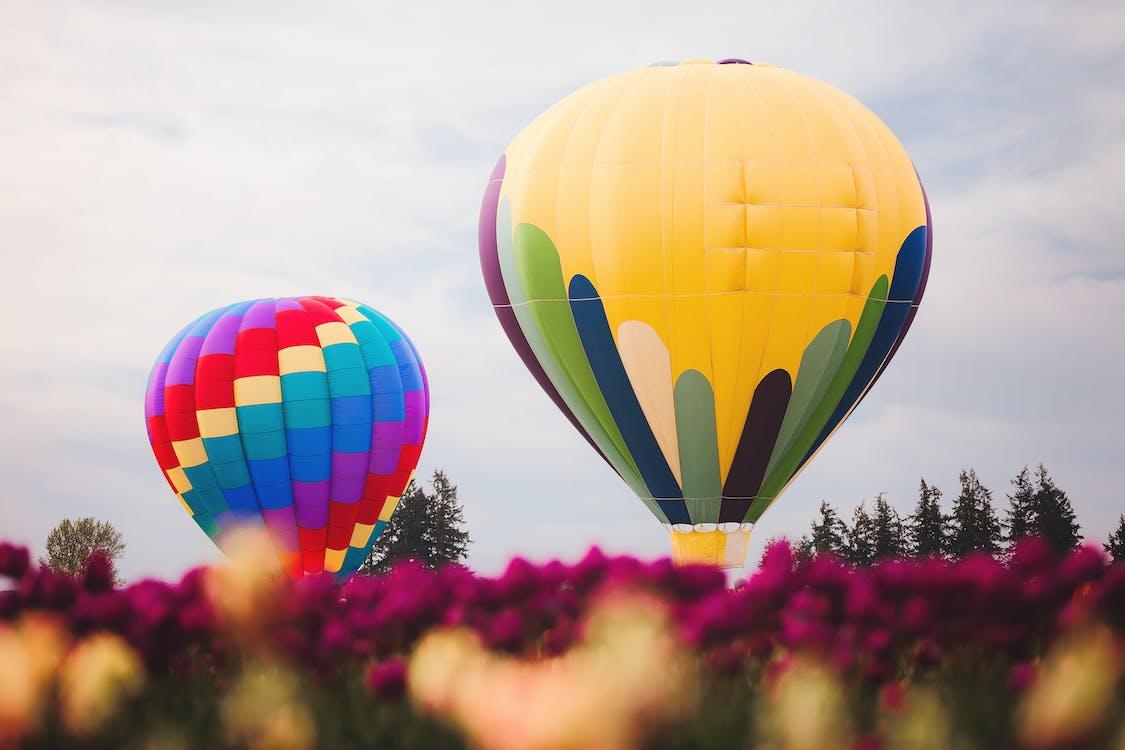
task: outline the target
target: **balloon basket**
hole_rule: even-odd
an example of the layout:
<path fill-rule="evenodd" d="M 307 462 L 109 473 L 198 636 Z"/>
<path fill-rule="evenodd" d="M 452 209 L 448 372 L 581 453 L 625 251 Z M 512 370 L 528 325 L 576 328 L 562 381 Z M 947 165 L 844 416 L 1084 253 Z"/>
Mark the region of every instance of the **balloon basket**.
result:
<path fill-rule="evenodd" d="M 699 523 L 666 525 L 672 545 L 673 559 L 677 565 L 700 564 L 710 565 L 725 569 L 733 569 L 742 568 L 745 564 L 753 524 L 747 523 Z"/>

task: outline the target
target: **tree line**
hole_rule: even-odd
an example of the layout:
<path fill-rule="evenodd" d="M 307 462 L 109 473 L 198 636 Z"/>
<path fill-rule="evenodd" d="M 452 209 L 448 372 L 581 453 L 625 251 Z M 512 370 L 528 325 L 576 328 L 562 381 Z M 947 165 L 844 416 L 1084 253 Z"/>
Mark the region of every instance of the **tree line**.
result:
<path fill-rule="evenodd" d="M 1042 463 L 1034 471 L 1025 466 L 1011 481 L 1007 507 L 1002 518 L 990 489 L 984 486 L 972 468 L 960 472 L 960 491 L 948 513 L 942 510 L 940 489 L 921 478 L 914 512 L 904 518 L 888 502 L 884 492 L 877 496 L 869 510 L 865 501 L 855 508 L 850 524 L 844 521 L 829 502 L 821 502 L 818 515 L 797 545 L 798 555 L 805 559 L 824 553 L 831 553 L 854 565 L 865 566 L 886 558 L 943 556 L 958 557 L 974 552 L 983 552 L 997 556 L 1009 553 L 1017 540 L 1030 536 L 1039 536 L 1057 553 L 1065 553 L 1075 547 L 1084 539 L 1069 497 L 1056 483 Z M 1125 560 L 1125 517 L 1125 513 L 1104 547 L 1114 560 Z"/>

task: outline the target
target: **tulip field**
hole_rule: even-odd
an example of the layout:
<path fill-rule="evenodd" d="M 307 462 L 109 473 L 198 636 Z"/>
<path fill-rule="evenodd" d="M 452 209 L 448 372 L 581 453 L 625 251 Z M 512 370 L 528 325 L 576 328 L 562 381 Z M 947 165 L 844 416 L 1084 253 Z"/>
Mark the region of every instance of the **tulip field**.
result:
<path fill-rule="evenodd" d="M 341 587 L 329 577 L 293 580 L 263 572 L 268 542 L 250 538 L 228 564 L 192 570 L 177 582 L 147 580 L 114 589 L 107 561 L 94 556 L 80 580 L 33 566 L 26 549 L 0 544 L 0 748 L 296 748 L 333 747 L 537 749 L 718 748 L 1125 748 L 1125 564 L 1112 564 L 1094 547 L 1083 547 L 1060 559 L 1032 540 L 1020 544 L 1008 560 L 974 556 L 957 561 L 886 562 L 854 570 L 827 556 L 798 564 L 786 543 L 773 544 L 756 570 L 730 588 L 718 570 L 606 556 L 595 549 L 574 564 L 513 559 L 500 577 L 480 577 L 459 566 L 434 571 L 405 563 L 383 577 L 357 576 Z"/>

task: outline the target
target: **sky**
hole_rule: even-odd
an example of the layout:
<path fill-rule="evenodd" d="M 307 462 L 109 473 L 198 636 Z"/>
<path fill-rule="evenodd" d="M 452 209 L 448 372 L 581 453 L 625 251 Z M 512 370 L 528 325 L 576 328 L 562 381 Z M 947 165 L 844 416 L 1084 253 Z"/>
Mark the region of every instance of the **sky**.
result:
<path fill-rule="evenodd" d="M 935 224 L 933 267 L 924 303 L 906 341 L 873 393 L 755 527 L 751 566 L 770 537 L 803 534 L 822 499 L 844 510 L 883 491 L 902 514 L 910 512 L 921 476 L 954 498 L 960 469 L 973 466 L 1000 504 L 1019 467 L 1043 461 L 1070 496 L 1086 536 L 1103 542 L 1125 508 L 1125 250 L 1125 37 L 1125 5 L 1117 2 L 830 2 L 430 2 L 240 3 L 17 0 L 0 5 L 0 434 L 0 537 L 41 549 L 48 530 L 63 518 L 92 515 L 120 527 L 128 546 L 121 566 L 125 577 L 171 576 L 220 556 L 170 493 L 151 456 L 144 428 L 143 397 L 148 369 L 165 342 L 187 321 L 224 303 L 263 296 L 325 294 L 363 300 L 406 328 L 427 364 L 433 415 L 418 474 L 442 467 L 457 485 L 473 541 L 469 564 L 484 573 L 498 572 L 511 556 L 575 559 L 589 547 L 653 557 L 669 553 L 664 530 L 559 414 L 514 354 L 489 308 L 475 244 L 479 203 L 492 166 L 513 135 L 550 104 L 591 80 L 658 60 L 740 57 L 794 69 L 843 88 L 873 109 L 903 141 L 927 187 Z"/>

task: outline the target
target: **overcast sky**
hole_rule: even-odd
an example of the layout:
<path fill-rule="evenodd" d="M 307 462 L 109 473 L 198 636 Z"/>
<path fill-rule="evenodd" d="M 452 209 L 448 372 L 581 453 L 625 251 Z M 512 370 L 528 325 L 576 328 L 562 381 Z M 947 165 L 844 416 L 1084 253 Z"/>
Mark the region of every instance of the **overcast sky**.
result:
<path fill-rule="evenodd" d="M 356 298 L 389 314 L 411 334 L 430 372 L 433 416 L 419 474 L 441 466 L 459 486 L 473 542 L 470 565 L 495 573 L 511 555 L 574 558 L 595 542 L 612 551 L 657 556 L 668 551 L 664 531 L 543 395 L 505 340 L 488 304 L 477 262 L 476 225 L 480 197 L 493 164 L 512 136 L 550 103 L 590 80 L 657 60 L 738 57 L 766 61 L 821 78 L 859 97 L 896 131 L 926 183 L 936 224 L 933 269 L 923 307 L 903 347 L 873 393 L 756 527 L 752 564 L 768 537 L 803 533 L 822 498 L 846 509 L 884 490 L 903 513 L 911 509 L 920 475 L 955 496 L 959 468 L 973 466 L 1000 501 L 1021 465 L 1043 461 L 1072 498 L 1085 534 L 1102 542 L 1125 507 L 1125 209 L 1125 5 L 1119 2 L 618 2 L 450 2 L 260 3 L 11 0 L 0 6 L 0 320 L 0 536 L 40 548 L 48 530 L 63 517 L 93 514 L 125 532 L 125 576 L 172 575 L 219 555 L 169 491 L 146 444 L 142 403 L 148 367 L 169 337 L 196 314 L 238 299 L 312 293 Z"/>

